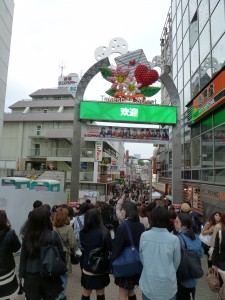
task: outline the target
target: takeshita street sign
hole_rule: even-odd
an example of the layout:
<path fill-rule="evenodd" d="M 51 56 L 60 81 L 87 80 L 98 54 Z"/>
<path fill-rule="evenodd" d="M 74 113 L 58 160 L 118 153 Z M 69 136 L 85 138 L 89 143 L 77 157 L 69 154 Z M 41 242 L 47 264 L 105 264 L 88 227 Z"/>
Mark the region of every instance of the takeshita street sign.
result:
<path fill-rule="evenodd" d="M 177 108 L 173 106 L 149 105 L 140 104 L 118 103 L 113 103 L 89 101 L 81 101 L 80 104 L 80 120 L 90 120 L 110 122 L 140 123 L 157 124 L 162 124 L 175 125 L 177 120 Z"/>

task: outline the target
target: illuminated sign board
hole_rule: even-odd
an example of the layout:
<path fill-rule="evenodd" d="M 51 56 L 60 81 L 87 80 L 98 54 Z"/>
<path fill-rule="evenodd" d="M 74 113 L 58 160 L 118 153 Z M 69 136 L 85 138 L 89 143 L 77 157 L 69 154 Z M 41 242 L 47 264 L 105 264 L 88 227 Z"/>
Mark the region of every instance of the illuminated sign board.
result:
<path fill-rule="evenodd" d="M 196 96 L 190 105 L 186 105 L 190 108 L 190 113 L 188 117 L 189 121 L 188 123 L 191 124 L 195 123 L 197 121 L 219 106 L 223 103 L 225 102 L 225 84 L 224 86 L 225 78 L 225 70 L 224 70 L 218 74 L 203 90 L 203 91 Z"/>
<path fill-rule="evenodd" d="M 177 112 L 176 107 L 171 106 L 151 105 L 120 103 L 95 102 L 93 101 L 82 101 L 80 104 L 80 119 L 100 121 L 113 122 L 143 123 L 164 124 L 176 124 L 177 116 Z"/>

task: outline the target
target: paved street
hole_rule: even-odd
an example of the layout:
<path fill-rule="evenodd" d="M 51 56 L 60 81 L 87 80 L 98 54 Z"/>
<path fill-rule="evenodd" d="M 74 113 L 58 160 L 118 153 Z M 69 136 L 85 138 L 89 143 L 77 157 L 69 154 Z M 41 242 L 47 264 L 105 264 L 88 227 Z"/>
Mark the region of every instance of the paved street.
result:
<path fill-rule="evenodd" d="M 79 266 L 75 265 L 77 266 L 73 266 L 73 274 L 69 277 L 69 281 L 67 289 L 67 300 L 77 300 L 81 299 L 82 289 L 80 283 L 80 271 Z M 199 281 L 197 289 L 196 300 L 219 300 L 220 298 L 219 296 L 212 292 L 210 290 L 207 284 L 206 277 L 207 276 L 203 276 Z M 111 281 L 110 285 L 106 288 L 106 300 L 118 300 L 118 289 L 114 284 L 113 276 L 111 276 Z M 204 273 L 205 275 L 207 274 L 207 270 L 206 259 L 204 258 L 203 257 L 202 261 Z M 139 288 L 137 288 L 137 300 L 141 300 L 141 292 Z M 23 300 L 25 299 L 24 295 L 23 295 L 16 297 L 16 300 Z M 97 299 L 94 293 L 91 297 L 91 300 Z M 16 258 L 17 263 L 18 265 L 18 258 Z"/>

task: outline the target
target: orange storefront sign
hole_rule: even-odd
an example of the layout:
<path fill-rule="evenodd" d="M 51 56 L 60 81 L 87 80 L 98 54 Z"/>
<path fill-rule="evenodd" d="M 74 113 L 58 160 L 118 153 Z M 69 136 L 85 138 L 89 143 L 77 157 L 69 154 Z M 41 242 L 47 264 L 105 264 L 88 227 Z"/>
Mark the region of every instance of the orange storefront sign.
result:
<path fill-rule="evenodd" d="M 192 123 L 196 122 L 198 120 L 220 105 L 225 102 L 225 70 L 224 70 L 218 74 L 205 88 L 198 96 L 194 98 L 193 103 L 192 119 Z"/>

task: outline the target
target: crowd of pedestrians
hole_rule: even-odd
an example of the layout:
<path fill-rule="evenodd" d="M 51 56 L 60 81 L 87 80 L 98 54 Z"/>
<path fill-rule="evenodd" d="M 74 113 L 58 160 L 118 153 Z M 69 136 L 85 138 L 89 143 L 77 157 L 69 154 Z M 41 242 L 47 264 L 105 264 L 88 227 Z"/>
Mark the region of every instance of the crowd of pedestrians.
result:
<path fill-rule="evenodd" d="M 113 196 L 106 202 L 97 201 L 94 205 L 90 200 L 77 205 L 75 210 L 65 205 L 53 206 L 52 208 L 38 200 L 34 202 L 32 211 L 28 212 L 28 217 L 21 229 L 19 238 L 11 227 L 5 211 L 0 209 L 0 299 L 13 299 L 18 292 L 19 287 L 17 279 L 13 254 L 20 250 L 19 277 L 23 281 L 25 295 L 27 300 L 52 300 L 56 299 L 67 300 L 66 290 L 68 278 L 68 274 L 72 272 L 70 253 L 80 250 L 80 264 L 82 295 L 76 295 L 76 299 L 89 300 L 92 291 L 96 291 L 96 300 L 105 300 L 105 290 L 110 282 L 110 268 L 107 272 L 96 274 L 92 269 L 89 262 L 90 253 L 95 249 L 103 247 L 110 253 L 111 265 L 117 259 L 125 248 L 132 244 L 127 233 L 127 226 L 129 227 L 134 245 L 138 249 L 143 268 L 141 273 L 126 277 L 114 276 L 114 283 L 118 288 L 118 300 L 136 300 L 135 287 L 139 286 L 142 292 L 142 300 L 188 300 L 195 299 L 197 283 L 197 278 L 190 278 L 186 280 L 179 280 L 177 276 L 177 270 L 180 264 L 182 247 L 196 251 L 200 259 L 205 252 L 208 258 L 208 266 L 213 268 L 221 275 L 221 297 L 225 300 L 225 213 L 214 212 L 209 218 L 202 229 L 198 214 L 193 211 L 190 203 L 186 202 L 182 204 L 179 212 L 175 211 L 173 205 L 161 206 L 154 201 L 150 202 L 139 195 L 138 199 L 133 197 L 129 191 L 125 190 L 120 197 Z M 41 276 L 41 248 L 51 244 L 56 246 L 61 258 L 65 262 L 68 271 L 62 275 L 47 278 Z M 203 240 L 206 235 L 209 241 L 205 244 Z"/>

